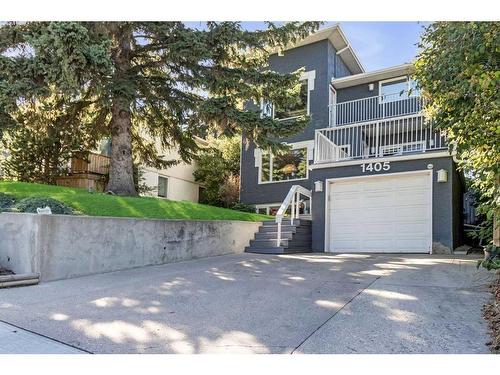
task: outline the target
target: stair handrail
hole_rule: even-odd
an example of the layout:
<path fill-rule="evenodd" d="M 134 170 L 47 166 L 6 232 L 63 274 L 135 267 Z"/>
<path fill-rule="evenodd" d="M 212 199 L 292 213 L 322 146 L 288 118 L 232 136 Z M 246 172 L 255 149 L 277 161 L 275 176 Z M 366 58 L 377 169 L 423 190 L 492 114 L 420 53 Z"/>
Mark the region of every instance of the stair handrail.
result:
<path fill-rule="evenodd" d="M 293 185 L 290 189 L 288 193 L 277 212 L 275 220 L 277 224 L 277 246 L 280 246 L 281 242 L 281 230 L 282 220 L 287 209 L 291 206 L 291 226 L 294 220 L 299 218 L 299 213 L 300 195 L 303 195 L 308 198 L 312 201 L 312 192 L 300 185 Z M 312 204 L 309 206 L 312 207 Z"/>

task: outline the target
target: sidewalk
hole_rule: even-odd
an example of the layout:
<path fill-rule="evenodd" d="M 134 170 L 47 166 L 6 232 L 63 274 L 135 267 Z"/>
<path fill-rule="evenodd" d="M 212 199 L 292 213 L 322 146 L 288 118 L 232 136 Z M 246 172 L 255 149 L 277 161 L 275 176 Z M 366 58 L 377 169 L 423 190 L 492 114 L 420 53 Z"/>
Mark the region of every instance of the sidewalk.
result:
<path fill-rule="evenodd" d="M 85 352 L 59 342 L 31 332 L 22 329 L 12 325 L 0 322 L 0 354 L 83 354 Z"/>

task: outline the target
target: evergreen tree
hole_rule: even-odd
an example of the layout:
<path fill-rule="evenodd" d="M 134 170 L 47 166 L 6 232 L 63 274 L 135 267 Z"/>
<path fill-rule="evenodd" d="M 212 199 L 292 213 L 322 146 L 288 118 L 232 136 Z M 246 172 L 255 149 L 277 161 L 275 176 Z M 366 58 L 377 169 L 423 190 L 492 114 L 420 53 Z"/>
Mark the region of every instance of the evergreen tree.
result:
<path fill-rule="evenodd" d="M 12 117 L 15 121 L 15 126 L 8 128 L 2 140 L 2 144 L 8 152 L 6 159 L 2 162 L 5 176 L 22 181 L 54 184 L 57 177 L 67 173 L 68 163 L 72 157 L 86 158 L 86 151 L 95 147 L 95 141 L 99 136 L 88 122 L 84 112 L 75 110 L 72 103 L 66 102 L 61 96 L 51 95 L 42 101 L 34 100 L 22 102 Z"/>
<path fill-rule="evenodd" d="M 190 28 L 179 22 L 26 22 L 0 25 L 0 125 L 7 126 L 16 120 L 12 116 L 22 101 L 45 98 L 56 90 L 82 112 L 90 111 L 93 124 L 99 127 L 112 138 L 112 150 L 108 189 L 118 194 L 134 195 L 132 141 L 136 142 L 135 151 L 142 162 L 154 165 L 166 164 L 171 165 L 172 161 L 163 161 L 145 139 L 160 139 L 163 148 L 176 147 L 184 161 L 189 162 L 198 150 L 193 136 L 204 134 L 210 129 L 229 136 L 244 132 L 260 147 L 280 147 L 272 138 L 290 135 L 300 130 L 308 122 L 307 118 L 283 123 L 261 115 L 258 111 L 246 109 L 242 104 L 252 99 L 256 104 L 265 99 L 273 102 L 279 107 L 285 107 L 296 101 L 300 93 L 299 73 L 281 74 L 269 70 L 266 64 L 270 53 L 287 46 L 308 35 L 319 27 L 319 22 L 291 22 L 279 27 L 269 22 L 267 29 L 251 32 L 244 30 L 239 22 L 208 22 L 203 30 Z"/>

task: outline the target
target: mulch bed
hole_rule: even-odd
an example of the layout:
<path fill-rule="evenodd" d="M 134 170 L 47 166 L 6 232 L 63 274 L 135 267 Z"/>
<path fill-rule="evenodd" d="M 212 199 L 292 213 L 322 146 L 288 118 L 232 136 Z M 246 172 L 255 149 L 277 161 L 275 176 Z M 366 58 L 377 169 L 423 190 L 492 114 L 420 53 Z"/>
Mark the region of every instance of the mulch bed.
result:
<path fill-rule="evenodd" d="M 492 353 L 500 354 L 500 276 L 490 287 L 493 296 L 489 303 L 485 304 L 483 310 L 484 316 L 488 323 L 490 329 L 490 333 L 492 338 L 491 342 L 487 343 Z"/>
<path fill-rule="evenodd" d="M 2 267 L 0 267 L 0 276 L 8 275 L 12 275 L 15 273 L 13 272 L 12 271 Z"/>

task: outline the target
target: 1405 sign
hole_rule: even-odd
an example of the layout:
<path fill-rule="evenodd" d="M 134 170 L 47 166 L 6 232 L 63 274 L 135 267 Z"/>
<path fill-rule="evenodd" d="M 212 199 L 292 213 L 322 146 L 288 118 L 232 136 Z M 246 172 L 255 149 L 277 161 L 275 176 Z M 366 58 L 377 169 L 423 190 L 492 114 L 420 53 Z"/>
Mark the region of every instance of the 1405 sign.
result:
<path fill-rule="evenodd" d="M 363 173 L 370 172 L 375 172 L 386 171 L 390 170 L 390 162 L 387 161 L 382 163 L 381 162 L 369 163 L 365 163 L 361 165 L 362 171 Z"/>

